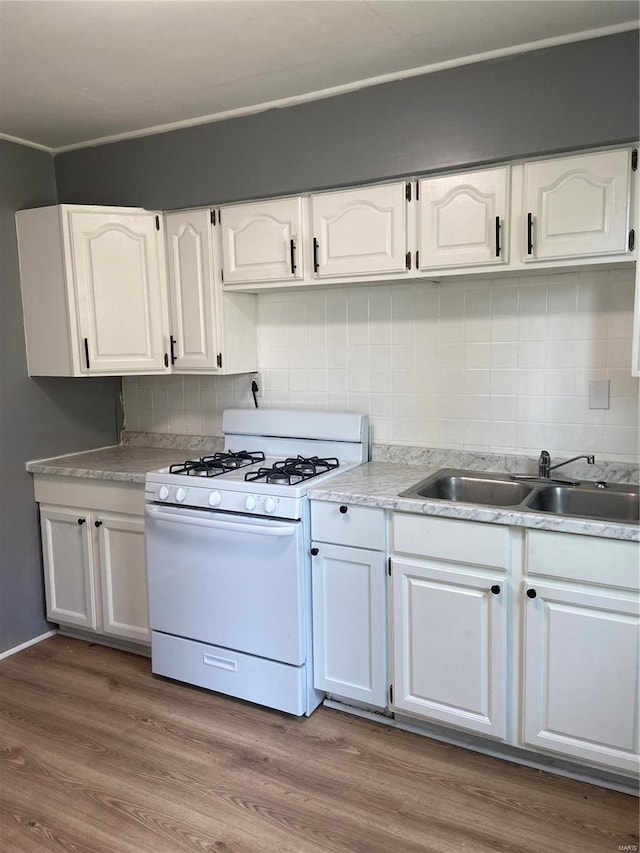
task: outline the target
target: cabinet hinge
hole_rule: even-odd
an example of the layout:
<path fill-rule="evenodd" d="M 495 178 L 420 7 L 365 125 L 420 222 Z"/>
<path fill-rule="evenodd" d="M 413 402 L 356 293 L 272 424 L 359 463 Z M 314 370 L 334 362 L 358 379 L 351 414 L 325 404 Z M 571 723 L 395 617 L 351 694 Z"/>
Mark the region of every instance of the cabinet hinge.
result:
<path fill-rule="evenodd" d="M 216 211 L 212 209 L 210 212 L 210 216 L 211 224 L 215 226 L 216 224 Z"/>
<path fill-rule="evenodd" d="M 156 229 L 158 231 L 160 231 L 160 219 L 159 215 L 156 215 L 155 217 Z"/>
<path fill-rule="evenodd" d="M 632 154 L 631 161 L 631 165 L 632 171 L 637 171 L 638 159 L 638 149 L 633 149 Z"/>
<path fill-rule="evenodd" d="M 628 247 L 629 251 L 633 251 L 635 244 L 635 230 L 631 229 L 629 233 L 628 243 Z"/>
<path fill-rule="evenodd" d="M 388 561 L 388 565 L 387 570 L 389 576 L 391 576 L 391 570 L 392 572 L 391 565 L 391 559 L 389 556 L 387 563 Z"/>
<path fill-rule="evenodd" d="M 218 353 L 217 356 L 216 360 L 217 366 L 218 368 L 222 368 L 222 353 Z"/>
<path fill-rule="evenodd" d="M 393 704 L 393 685 L 390 685 L 389 688 L 389 700 L 390 704 Z"/>
<path fill-rule="evenodd" d="M 419 182 L 420 181 L 416 180 L 416 191 L 415 196 L 417 202 L 419 199 Z"/>
<path fill-rule="evenodd" d="M 411 185 L 408 181 L 406 184 L 406 189 L 405 193 L 407 201 L 411 201 L 412 197 Z"/>
<path fill-rule="evenodd" d="M 412 253 L 408 252 L 406 254 L 406 269 L 410 271 L 412 267 L 411 254 Z"/>

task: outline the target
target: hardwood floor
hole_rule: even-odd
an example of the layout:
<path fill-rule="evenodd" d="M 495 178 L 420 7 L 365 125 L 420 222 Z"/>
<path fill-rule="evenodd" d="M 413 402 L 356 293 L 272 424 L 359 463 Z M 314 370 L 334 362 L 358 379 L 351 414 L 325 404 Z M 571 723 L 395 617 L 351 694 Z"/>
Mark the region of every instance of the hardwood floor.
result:
<path fill-rule="evenodd" d="M 152 676 L 148 659 L 58 636 L 0 662 L 0 848 L 4 851 L 73 851 L 77 853 L 176 853 L 180 851 L 215 851 L 219 853 L 317 853 L 321 851 L 371 853 L 436 853 L 453 851 L 523 853 L 600 853 L 638 844 L 638 801 L 632 797 L 521 767 L 320 707 L 308 720 L 295 718 Z"/>

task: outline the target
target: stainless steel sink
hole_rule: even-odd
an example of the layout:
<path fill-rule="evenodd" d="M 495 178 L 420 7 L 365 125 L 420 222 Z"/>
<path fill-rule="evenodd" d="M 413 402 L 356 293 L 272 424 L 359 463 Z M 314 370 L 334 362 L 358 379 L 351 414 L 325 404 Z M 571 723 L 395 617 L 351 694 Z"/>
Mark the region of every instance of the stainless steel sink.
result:
<path fill-rule="evenodd" d="M 640 513 L 638 489 L 630 486 L 609 485 L 605 488 L 599 488 L 593 484 L 583 483 L 578 487 L 556 486 L 545 486 L 538 489 L 525 501 L 526 505 L 529 509 L 550 513 L 616 521 L 639 523 Z"/>
<path fill-rule="evenodd" d="M 532 492 L 532 487 L 512 480 L 505 475 L 450 469 L 442 469 L 399 495 L 403 497 L 428 498 L 496 506 L 517 506 Z"/>
<path fill-rule="evenodd" d="M 517 509 L 520 512 L 534 512 L 594 519 L 607 521 L 638 524 L 640 520 L 639 495 L 640 491 L 637 486 L 583 482 L 575 486 L 552 484 L 547 480 L 514 481 L 508 474 L 498 474 L 457 469 L 442 469 L 402 492 L 398 496 L 419 499 L 429 499 Z"/>

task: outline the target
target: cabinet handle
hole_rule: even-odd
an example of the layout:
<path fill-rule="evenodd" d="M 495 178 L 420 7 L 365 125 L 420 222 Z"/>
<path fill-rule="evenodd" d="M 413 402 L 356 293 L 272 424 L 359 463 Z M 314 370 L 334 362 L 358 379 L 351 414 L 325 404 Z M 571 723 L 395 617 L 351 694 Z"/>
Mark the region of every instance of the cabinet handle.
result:
<path fill-rule="evenodd" d="M 313 257 L 314 273 L 317 273 L 319 269 L 318 253 L 319 245 L 317 240 L 314 236 L 313 241 Z"/>
<path fill-rule="evenodd" d="M 495 595 L 496 595 L 500 594 L 501 590 L 500 586 L 497 584 L 495 584 L 491 586 L 490 591 Z"/>
<path fill-rule="evenodd" d="M 339 508 L 339 512 L 342 514 L 346 514 L 348 511 L 348 506 L 344 505 L 341 505 Z"/>
<path fill-rule="evenodd" d="M 84 518 L 78 518 L 77 520 L 77 524 L 80 525 L 82 525 L 86 523 L 86 519 Z"/>
<path fill-rule="evenodd" d="M 316 547 L 312 547 L 314 548 L 311 548 L 310 552 L 312 556 L 317 556 L 319 552 L 319 549 Z"/>
<path fill-rule="evenodd" d="M 527 215 L 527 252 L 530 256 L 533 252 L 533 217 L 531 211 Z"/>
<path fill-rule="evenodd" d="M 88 338 L 86 336 L 84 339 L 84 348 L 85 354 L 86 368 L 90 370 L 89 348 L 88 342 Z"/>
<path fill-rule="evenodd" d="M 496 215 L 495 222 L 495 253 L 496 257 L 500 257 L 501 251 L 500 238 L 501 224 L 500 217 Z"/>
<path fill-rule="evenodd" d="M 295 242 L 292 237 L 290 240 L 290 253 L 291 275 L 295 275 L 296 270 L 295 255 L 296 247 Z"/>
<path fill-rule="evenodd" d="M 104 523 L 100 520 L 96 520 L 93 525 L 97 528 L 99 528 Z"/>
<path fill-rule="evenodd" d="M 171 364 L 174 365 L 177 359 L 175 355 L 175 346 L 177 342 L 173 336 L 170 336 L 170 356 Z"/>
<path fill-rule="evenodd" d="M 537 593 L 535 589 L 532 588 L 527 590 L 526 595 L 531 599 L 533 599 L 537 597 Z"/>

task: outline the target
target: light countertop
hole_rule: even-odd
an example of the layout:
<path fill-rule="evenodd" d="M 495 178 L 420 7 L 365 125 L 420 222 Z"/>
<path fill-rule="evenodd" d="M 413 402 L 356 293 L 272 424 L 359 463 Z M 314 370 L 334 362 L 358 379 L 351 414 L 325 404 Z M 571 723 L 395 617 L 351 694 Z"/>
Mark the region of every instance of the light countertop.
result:
<path fill-rule="evenodd" d="M 373 461 L 332 478 L 322 487 L 310 488 L 309 494 L 312 499 L 354 504 L 398 511 L 483 522 L 633 541 L 640 541 L 640 525 L 519 511 L 511 508 L 490 507 L 431 499 L 400 498 L 399 493 L 432 474 L 440 467 L 393 462 Z M 101 448 L 96 450 L 28 462 L 25 467 L 29 473 L 116 481 L 144 484 L 146 473 L 182 461 L 191 454 L 196 456 L 212 450 L 202 448 L 187 450 L 178 446 L 157 447 L 126 445 Z"/>
<path fill-rule="evenodd" d="M 312 499 L 354 504 L 391 510 L 483 522 L 633 541 L 640 541 L 640 525 L 603 521 L 533 512 L 501 507 L 488 507 L 441 500 L 404 498 L 397 496 L 403 491 L 434 473 L 438 468 L 396 463 L 374 461 L 332 478 L 323 486 L 310 489 L 309 495 Z"/>

